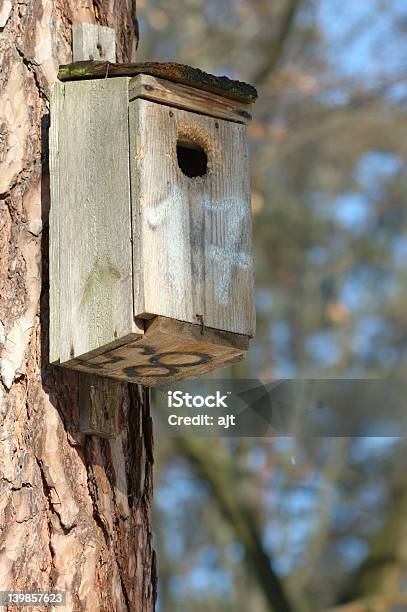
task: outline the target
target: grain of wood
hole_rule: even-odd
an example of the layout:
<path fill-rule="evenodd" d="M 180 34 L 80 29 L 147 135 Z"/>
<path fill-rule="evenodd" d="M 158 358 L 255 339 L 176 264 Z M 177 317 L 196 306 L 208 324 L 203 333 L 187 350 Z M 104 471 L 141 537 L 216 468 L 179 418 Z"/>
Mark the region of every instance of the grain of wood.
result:
<path fill-rule="evenodd" d="M 54 87 L 51 94 L 51 107 L 54 111 L 50 125 L 49 142 L 50 150 L 54 152 L 50 157 L 50 193 L 51 199 L 49 217 L 49 307 L 49 357 L 50 363 L 55 363 L 59 361 L 60 357 L 60 316 L 59 293 L 60 280 L 59 271 L 60 250 L 59 249 L 59 203 L 61 198 L 60 183 L 59 160 L 59 123 L 61 116 L 61 109 L 62 99 L 59 94 L 58 96 Z"/>
<path fill-rule="evenodd" d="M 116 46 L 115 29 L 90 23 L 78 23 L 73 28 L 73 57 L 74 61 L 92 60 L 104 60 L 110 62 L 116 62 Z"/>
<path fill-rule="evenodd" d="M 134 294 L 135 316 L 147 318 L 159 315 L 195 324 L 203 322 L 205 326 L 253 337 L 255 328 L 254 293 L 254 280 L 252 254 L 248 146 L 245 126 L 140 99 L 130 102 L 129 122 L 131 139 Z M 208 169 L 205 175 L 191 178 L 183 173 L 177 162 L 177 141 L 188 141 L 203 148 L 208 158 Z"/>
<path fill-rule="evenodd" d="M 128 157 L 129 146 L 128 131 L 128 78 L 57 84 L 54 91 L 53 117 L 58 114 L 58 134 L 51 150 L 54 170 L 53 182 L 59 181 L 60 257 L 59 267 L 60 283 L 60 358 L 62 362 L 109 344 L 133 331 L 130 199 Z"/>
<path fill-rule="evenodd" d="M 200 113 L 209 116 L 215 117 L 246 124 L 251 120 L 251 104 L 247 103 L 238 102 L 220 95 L 177 83 L 147 75 L 141 74 L 131 79 L 129 85 L 129 100 L 133 100 L 137 98 L 141 98 L 175 107 Z"/>
<path fill-rule="evenodd" d="M 123 386 L 119 383 L 108 378 L 103 378 L 91 374 L 81 373 L 81 383 L 79 387 L 80 423 L 80 429 L 81 433 L 95 435 L 105 438 L 111 438 L 118 434 L 118 428 L 117 417 L 121 403 L 124 399 Z"/>

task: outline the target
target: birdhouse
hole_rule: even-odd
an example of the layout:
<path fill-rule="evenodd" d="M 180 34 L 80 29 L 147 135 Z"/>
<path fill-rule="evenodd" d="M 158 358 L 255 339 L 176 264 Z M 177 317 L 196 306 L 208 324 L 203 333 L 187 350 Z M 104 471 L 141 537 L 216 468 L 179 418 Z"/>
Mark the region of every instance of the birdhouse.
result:
<path fill-rule="evenodd" d="M 255 327 L 248 145 L 246 128 L 256 91 L 251 86 L 177 64 L 111 64 L 104 62 L 80 62 L 59 68 L 59 82 L 54 85 L 51 104 L 50 153 L 51 200 L 50 223 L 50 361 L 66 367 L 152 386 L 195 376 L 240 359 L 247 350 Z"/>

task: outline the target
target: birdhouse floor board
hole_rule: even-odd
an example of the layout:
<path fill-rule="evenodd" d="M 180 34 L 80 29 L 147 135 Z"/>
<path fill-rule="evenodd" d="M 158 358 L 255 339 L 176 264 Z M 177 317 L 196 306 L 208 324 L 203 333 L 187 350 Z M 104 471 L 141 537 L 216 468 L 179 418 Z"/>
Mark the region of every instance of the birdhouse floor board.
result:
<path fill-rule="evenodd" d="M 251 112 L 251 103 L 246 103 L 238 102 L 226 97 L 206 91 L 197 89 L 189 86 L 154 77 L 149 75 L 142 74 L 130 79 L 129 86 L 129 101 L 140 98 L 160 103 L 169 106 L 196 112 L 205 115 L 219 118 L 239 123 L 249 123 L 252 117 Z"/>
<path fill-rule="evenodd" d="M 165 385 L 177 380 L 197 377 L 218 368 L 240 360 L 249 347 L 248 337 L 210 329 L 157 316 L 153 321 L 148 324 L 144 336 L 127 344 L 86 360 L 76 359 L 60 365 L 84 372 L 151 386 Z"/>

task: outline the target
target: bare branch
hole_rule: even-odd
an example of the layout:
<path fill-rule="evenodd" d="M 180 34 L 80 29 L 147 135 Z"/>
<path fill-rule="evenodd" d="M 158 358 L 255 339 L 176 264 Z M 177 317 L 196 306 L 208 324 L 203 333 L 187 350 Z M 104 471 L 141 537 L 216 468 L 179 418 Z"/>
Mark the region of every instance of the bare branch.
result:
<path fill-rule="evenodd" d="M 282 18 L 280 27 L 276 38 L 272 45 L 269 53 L 267 62 L 259 70 L 254 77 L 254 83 L 261 83 L 267 79 L 270 74 L 274 71 L 283 53 L 286 43 L 288 40 L 292 31 L 294 23 L 300 7 L 302 4 L 302 0 L 292 0 L 290 1 Z"/>
<path fill-rule="evenodd" d="M 245 549 L 248 562 L 251 566 L 255 577 L 258 581 L 271 610 L 278 612 L 294 612 L 294 608 L 289 600 L 282 582 L 273 569 L 271 559 L 264 549 L 257 526 L 256 515 L 248 505 L 243 503 L 238 495 L 239 485 L 231 463 L 218 461 L 213 450 L 208 451 L 207 447 L 195 440 L 188 438 L 174 438 L 175 443 L 183 452 L 194 467 L 197 473 L 207 481 L 225 519 L 233 529 L 237 537 Z"/>
<path fill-rule="evenodd" d="M 395 606 L 400 606 L 407 603 L 407 594 L 400 594 L 402 593 L 390 596 L 376 597 L 372 597 L 356 600 L 348 604 L 332 608 L 327 612 L 388 612 L 388 610 Z"/>

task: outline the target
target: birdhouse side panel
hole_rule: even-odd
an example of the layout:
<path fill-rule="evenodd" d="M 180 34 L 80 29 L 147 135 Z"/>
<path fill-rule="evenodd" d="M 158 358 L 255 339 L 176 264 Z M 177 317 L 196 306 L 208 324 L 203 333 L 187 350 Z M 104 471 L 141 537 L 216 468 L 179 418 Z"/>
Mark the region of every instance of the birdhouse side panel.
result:
<path fill-rule="evenodd" d="M 52 283 L 59 286 L 59 342 L 61 363 L 119 340 L 132 332 L 133 319 L 129 157 L 128 115 L 128 78 L 70 82 L 54 86 L 50 121 L 58 126 L 58 133 L 53 136 L 51 147 L 52 222 L 59 227 L 58 245 L 59 261 L 55 267 Z M 55 246 L 51 243 L 51 257 L 56 257 Z"/>
<path fill-rule="evenodd" d="M 62 119 L 63 96 L 61 92 L 61 84 L 55 84 L 51 90 L 50 107 L 51 117 L 49 135 L 49 156 L 50 190 L 49 231 L 49 359 L 50 363 L 58 363 L 60 359 L 60 318 L 59 287 L 60 283 L 59 268 L 60 251 L 59 242 L 59 211 L 61 195 L 60 184 L 59 135 L 59 124 Z"/>
<path fill-rule="evenodd" d="M 253 337 L 255 323 L 248 150 L 245 126 L 141 99 L 130 102 L 130 132 L 135 144 L 131 157 L 132 177 L 133 246 L 135 257 L 135 298 L 135 316 L 148 318 L 157 315 Z"/>

